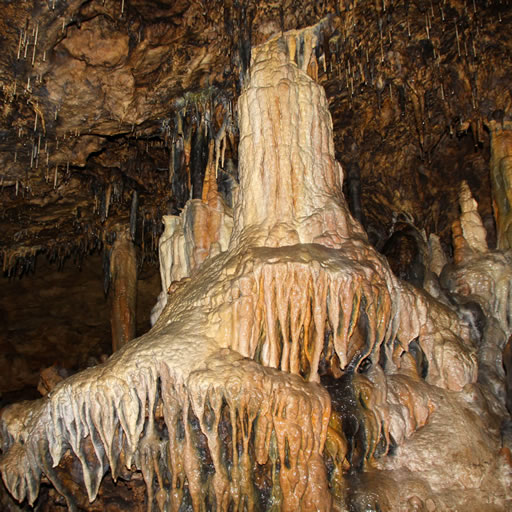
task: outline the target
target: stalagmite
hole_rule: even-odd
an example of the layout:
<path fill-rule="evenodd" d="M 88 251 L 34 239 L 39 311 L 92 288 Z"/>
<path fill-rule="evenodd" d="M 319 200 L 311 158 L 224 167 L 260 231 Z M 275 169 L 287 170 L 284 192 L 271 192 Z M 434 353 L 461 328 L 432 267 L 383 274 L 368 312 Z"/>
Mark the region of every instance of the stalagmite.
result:
<path fill-rule="evenodd" d="M 160 240 L 162 298 L 154 312 L 155 325 L 148 333 L 122 346 L 104 363 L 62 381 L 42 400 L 17 404 L 1 411 L 0 428 L 3 453 L 0 464 L 3 480 L 15 499 L 35 503 L 43 474 L 74 510 L 74 497 L 62 479 L 61 459 L 74 456 L 80 465 L 89 501 L 95 500 L 107 470 L 115 480 L 126 471 L 140 471 L 146 484 L 148 510 L 273 510 L 310 512 L 353 509 L 344 470 L 359 457 L 364 469 L 400 470 L 392 476 L 399 481 L 403 466 L 414 464 L 407 443 L 422 442 L 432 429 L 440 436 L 437 421 L 447 401 L 454 401 L 465 419 L 478 402 L 476 356 L 468 325 L 462 321 L 455 310 L 393 275 L 386 260 L 370 246 L 363 228 L 350 215 L 342 194 L 343 172 L 334 155 L 332 123 L 324 90 L 306 73 L 319 26 L 277 36 L 252 50 L 251 68 L 239 101 L 239 188 L 233 214 L 221 198 L 216 181 L 219 146 L 211 145 L 202 198 L 189 200 L 179 217 L 164 216 L 165 231 Z M 127 229 L 115 242 L 112 255 L 113 288 L 135 284 L 134 249 Z M 440 510 L 451 508 L 440 482 L 429 476 L 433 462 L 427 458 L 424 489 L 432 488 Z M 420 499 L 407 485 L 402 491 L 403 504 Z M 499 300 L 508 301 L 509 281 L 500 284 Z M 496 313 L 512 329 L 507 304 Z M 321 382 L 332 377 L 332 400 Z M 116 313 L 121 321 L 128 319 L 129 306 Z M 466 485 L 475 493 L 477 476 Z M 471 479 L 481 469 L 470 466 Z M 449 465 L 440 453 L 438 464 Z M 385 456 L 392 443 L 394 455 Z M 123 301 L 132 296 L 131 287 Z"/>
<path fill-rule="evenodd" d="M 500 123 L 493 120 L 488 123 L 491 136 L 491 160 L 490 164 L 494 211 L 496 222 L 499 249 L 505 249 L 512 248 L 512 216 L 510 212 L 512 211 L 512 125 L 509 123 Z"/>
<path fill-rule="evenodd" d="M 467 242 L 469 249 L 478 253 L 485 253 L 488 249 L 486 239 L 486 232 L 477 209 L 477 204 L 472 195 L 467 183 L 464 180 L 461 185 L 459 200 L 461 212 L 460 223 L 464 238 Z"/>
<path fill-rule="evenodd" d="M 137 261 L 136 250 L 130 232 L 130 226 L 123 226 L 116 230 L 116 239 L 113 245 L 110 260 L 110 275 L 111 283 L 110 290 L 111 312 L 112 347 L 113 351 L 117 351 L 128 342 L 135 337 L 136 323 L 137 272 Z"/>
<path fill-rule="evenodd" d="M 162 290 L 152 311 L 151 318 L 152 325 L 156 322 L 167 302 L 167 296 L 170 291 L 171 285 L 189 276 L 200 267 L 203 262 L 208 258 L 226 250 L 230 239 L 233 223 L 231 209 L 227 207 L 218 190 L 216 172 L 218 162 L 217 143 L 212 141 L 209 148 L 209 154 L 202 195 L 202 199 L 193 199 L 189 200 L 180 216 L 164 216 L 163 220 L 165 227 L 159 241 L 159 252 Z"/>
<path fill-rule="evenodd" d="M 447 258 L 445 253 L 441 245 L 440 240 L 438 236 L 434 234 L 430 234 L 429 239 L 429 269 L 433 272 L 438 276 L 440 275 L 443 269 L 447 262 Z"/>
<path fill-rule="evenodd" d="M 159 249 L 160 271 L 162 290 L 154 307 L 151 314 L 151 322 L 153 326 L 167 303 L 167 297 L 172 282 L 179 281 L 188 276 L 190 272 L 185 251 L 185 239 L 183 231 L 183 225 L 181 217 L 173 216 L 164 216 L 162 220 L 164 224 L 164 230 L 159 240 Z"/>

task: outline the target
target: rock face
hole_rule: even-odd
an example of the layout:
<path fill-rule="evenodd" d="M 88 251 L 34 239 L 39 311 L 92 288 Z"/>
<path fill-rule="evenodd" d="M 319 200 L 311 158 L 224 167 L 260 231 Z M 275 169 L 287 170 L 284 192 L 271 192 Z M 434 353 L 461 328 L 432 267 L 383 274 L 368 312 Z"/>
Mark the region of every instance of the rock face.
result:
<path fill-rule="evenodd" d="M 316 26 L 301 32 L 284 33 L 253 49 L 251 70 L 239 102 L 240 148 L 240 183 L 234 210 L 234 227 L 226 245 L 228 215 L 217 199 L 212 172 L 202 200 L 191 202 L 180 219 L 164 219 L 167 228 L 161 240 L 162 284 L 167 303 L 151 331 L 118 350 L 107 362 L 61 381 L 43 400 L 12 405 L 1 413 L 2 455 L 0 466 L 4 483 L 15 498 L 35 503 L 42 476 L 49 480 L 71 509 L 76 511 L 79 491 L 62 478 L 63 463 L 69 458 L 79 461 L 89 500 L 94 503 L 108 469 L 115 480 L 140 471 L 146 484 L 148 509 L 327 511 L 331 510 L 406 509 L 447 510 L 463 504 L 466 510 L 482 510 L 482 502 L 503 511 L 510 503 L 510 475 L 503 470 L 495 412 L 501 405 L 488 388 L 477 385 L 478 352 L 468 323 L 460 319 L 459 310 L 394 277 L 385 259 L 369 245 L 362 227 L 349 214 L 341 191 L 343 175 L 334 157 L 331 120 L 323 90 L 306 72 L 315 75 Z M 444 278 L 455 295 L 468 287 L 484 301 L 490 285 L 499 277 L 489 266 L 487 286 L 466 267 L 458 267 Z M 504 291 L 497 306 L 487 311 L 508 334 L 508 295 Z M 506 273 L 506 254 L 484 255 L 502 261 Z M 298 40 L 305 51 L 294 52 Z M 454 468 L 453 478 L 446 478 L 450 466 Z M 477 447 L 468 452 L 469 438 Z"/>

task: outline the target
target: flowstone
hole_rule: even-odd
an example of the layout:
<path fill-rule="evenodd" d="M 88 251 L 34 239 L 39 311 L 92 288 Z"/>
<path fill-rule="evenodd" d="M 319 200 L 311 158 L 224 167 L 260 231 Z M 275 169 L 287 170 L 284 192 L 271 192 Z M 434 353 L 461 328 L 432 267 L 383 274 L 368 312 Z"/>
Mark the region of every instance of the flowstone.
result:
<path fill-rule="evenodd" d="M 477 355 L 467 323 L 462 322 L 455 310 L 393 276 L 385 259 L 369 245 L 362 227 L 350 216 L 342 194 L 343 172 L 334 157 L 331 119 L 324 91 L 306 72 L 314 67 L 318 26 L 276 37 L 253 50 L 250 77 L 239 100 L 240 143 L 239 184 L 229 245 L 224 242 L 230 214 L 215 198 L 215 191 L 186 211 L 199 211 L 204 218 L 197 226 L 195 213 L 178 220 L 167 219 L 164 240 L 171 241 L 161 276 L 167 303 L 150 332 L 124 346 L 105 363 L 68 378 L 41 400 L 13 405 L 1 412 L 2 456 L 0 467 L 5 485 L 16 499 L 34 504 L 43 475 L 65 497 L 69 510 L 77 510 L 76 499 L 60 478 L 58 463 L 70 454 L 81 462 L 83 480 L 91 503 L 95 499 L 107 470 L 114 479 L 140 471 L 147 485 L 147 510 L 270 510 L 295 511 L 362 510 L 367 494 L 361 494 L 352 470 L 359 466 L 359 483 L 372 480 L 372 468 L 397 456 L 385 454 L 392 449 L 400 456 L 400 448 L 437 421 L 443 395 L 465 404 L 477 378 Z M 388 508 L 389 492 L 399 479 L 380 479 L 374 494 L 382 511 L 415 500 L 443 511 L 443 499 L 429 483 L 405 486 Z M 432 464 L 427 455 L 422 463 Z"/>

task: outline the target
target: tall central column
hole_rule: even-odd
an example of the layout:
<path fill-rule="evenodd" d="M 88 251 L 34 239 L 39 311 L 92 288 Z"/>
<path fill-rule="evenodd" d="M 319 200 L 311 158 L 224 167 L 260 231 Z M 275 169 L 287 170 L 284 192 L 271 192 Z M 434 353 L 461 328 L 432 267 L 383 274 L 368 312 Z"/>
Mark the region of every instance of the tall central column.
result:
<path fill-rule="evenodd" d="M 339 247 L 343 239 L 354 234 L 365 236 L 360 226 L 350 218 L 342 193 L 343 177 L 341 167 L 335 160 L 332 133 L 332 122 L 324 90 L 292 61 L 289 55 L 289 38 L 278 37 L 253 50 L 250 83 L 239 99 L 240 127 L 239 165 L 240 185 L 238 201 L 235 207 L 235 234 L 249 233 L 253 244 L 275 247 L 303 243 L 319 243 L 332 247 Z"/>

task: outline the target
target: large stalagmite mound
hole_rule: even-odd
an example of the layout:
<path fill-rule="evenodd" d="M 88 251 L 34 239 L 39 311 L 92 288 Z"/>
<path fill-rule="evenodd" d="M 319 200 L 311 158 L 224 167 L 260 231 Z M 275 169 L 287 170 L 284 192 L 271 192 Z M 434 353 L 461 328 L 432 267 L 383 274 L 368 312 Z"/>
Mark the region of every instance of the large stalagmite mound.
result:
<path fill-rule="evenodd" d="M 480 483 L 499 473 L 490 460 L 480 480 L 473 465 L 497 451 L 497 435 L 480 443 L 486 417 L 471 431 L 480 451 L 476 461 L 461 454 L 453 482 L 440 483 L 436 464 L 446 467 L 443 444 L 449 441 L 446 399 L 468 421 L 483 408 L 484 398 L 476 391 L 477 355 L 468 327 L 451 308 L 394 277 L 385 260 L 371 248 L 361 227 L 349 214 L 342 195 L 343 172 L 334 157 L 331 122 L 325 93 L 306 72 L 313 69 L 317 26 L 300 32 L 286 33 L 253 50 L 250 76 L 239 102 L 240 142 L 240 181 L 229 244 L 225 241 L 231 218 L 212 186 L 201 205 L 196 199 L 169 233 L 173 276 L 186 277 L 172 286 L 167 305 L 151 331 L 120 349 L 107 362 L 65 380 L 42 400 L 14 405 L 1 413 L 2 455 L 0 467 L 5 484 L 15 498 L 35 503 L 42 477 L 50 481 L 72 510 L 77 508 L 76 497 L 62 480 L 59 462 L 71 455 L 80 461 L 89 500 L 95 500 L 107 470 L 115 478 L 127 478 L 125 469 L 141 472 L 146 483 L 148 510 L 276 510 L 291 511 L 342 510 L 394 509 L 410 502 L 435 510 L 453 506 L 446 489 L 464 484 L 474 497 L 503 505 L 507 497 L 498 478 L 490 489 L 480 489 Z M 419 472 L 415 477 L 403 477 L 407 469 Z M 445 434 L 439 443 L 435 438 L 436 431 Z M 372 487 L 371 502 L 364 489 Z M 416 442 L 416 452 L 407 447 Z M 346 471 L 357 467 L 363 472 Z"/>

